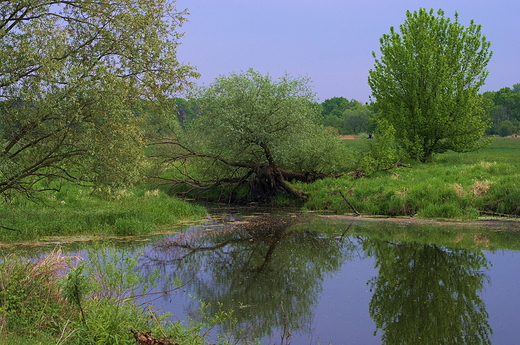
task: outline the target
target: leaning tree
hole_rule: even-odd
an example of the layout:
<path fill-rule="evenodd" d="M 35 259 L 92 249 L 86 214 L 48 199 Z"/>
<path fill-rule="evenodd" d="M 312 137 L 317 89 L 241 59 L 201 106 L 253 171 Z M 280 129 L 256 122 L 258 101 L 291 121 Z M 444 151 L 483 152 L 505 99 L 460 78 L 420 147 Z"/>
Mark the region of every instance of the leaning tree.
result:
<path fill-rule="evenodd" d="M 315 101 L 306 78 L 294 78 L 286 75 L 276 81 L 251 69 L 244 72 L 219 77 L 210 86 L 203 88 L 197 96 L 198 115 L 187 128 L 177 130 L 169 137 L 154 143 L 156 147 L 154 155 L 171 168 L 153 176 L 167 183 L 182 184 L 190 186 L 185 192 L 208 189 L 217 185 L 231 184 L 236 187 L 247 185 L 250 196 L 259 201 L 267 201 L 279 193 L 285 193 L 302 198 L 303 194 L 287 183 L 292 180 L 308 182 L 327 176 L 338 175 L 349 161 L 345 149 L 338 139 L 319 126 L 320 106 Z M 164 148 L 167 143 L 170 149 Z"/>

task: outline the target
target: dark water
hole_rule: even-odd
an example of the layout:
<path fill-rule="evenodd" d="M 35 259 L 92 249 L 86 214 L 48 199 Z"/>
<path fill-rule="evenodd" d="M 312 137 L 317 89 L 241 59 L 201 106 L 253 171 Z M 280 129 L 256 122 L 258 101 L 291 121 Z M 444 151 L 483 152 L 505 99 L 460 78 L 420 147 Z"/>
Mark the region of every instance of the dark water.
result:
<path fill-rule="evenodd" d="M 264 344 L 520 344 L 520 234 L 515 223 L 450 224 L 431 222 L 416 223 L 289 214 L 261 213 L 242 215 L 220 211 L 220 215 L 212 217 L 203 227 L 191 227 L 175 234 L 158 236 L 148 242 L 119 244 L 119 248 L 129 254 L 141 252 L 139 266 L 143 274 L 161 273 L 156 291 L 171 290 L 175 279 L 184 282 L 181 288 L 154 298 L 153 305 L 163 312 L 172 312 L 172 320 L 198 319 L 202 302 L 206 315 L 232 310 L 236 324 L 226 323 L 211 332 L 226 332 L 235 334 L 240 344 L 257 337 Z"/>

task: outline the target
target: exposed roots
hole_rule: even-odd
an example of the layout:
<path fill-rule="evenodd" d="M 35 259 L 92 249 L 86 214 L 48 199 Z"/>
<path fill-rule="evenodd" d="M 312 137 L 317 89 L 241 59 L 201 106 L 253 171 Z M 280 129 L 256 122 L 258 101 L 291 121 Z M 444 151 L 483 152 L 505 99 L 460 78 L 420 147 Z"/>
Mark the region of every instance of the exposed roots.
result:
<path fill-rule="evenodd" d="M 260 201 L 268 201 L 275 196 L 282 193 L 294 196 L 300 199 L 304 200 L 308 197 L 305 193 L 291 187 L 286 181 L 297 180 L 303 181 L 307 180 L 307 177 L 301 174 L 285 171 L 279 168 L 270 166 L 261 166 L 256 169 L 255 174 L 249 181 L 250 192 L 253 197 Z"/>

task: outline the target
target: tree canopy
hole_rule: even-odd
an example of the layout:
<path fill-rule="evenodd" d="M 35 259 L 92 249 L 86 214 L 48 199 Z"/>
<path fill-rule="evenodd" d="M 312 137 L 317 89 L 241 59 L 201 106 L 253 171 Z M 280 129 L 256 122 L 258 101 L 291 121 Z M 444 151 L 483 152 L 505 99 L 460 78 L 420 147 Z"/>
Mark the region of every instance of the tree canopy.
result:
<path fill-rule="evenodd" d="M 177 33 L 177 29 L 185 19 L 186 13 L 177 11 L 169 0 L 60 1 L 29 1 L 1 1 L 0 9 L 0 194 L 4 196 L 21 194 L 32 197 L 34 191 L 52 188 L 46 183 L 57 180 L 63 180 L 118 186 L 134 181 L 138 174 L 137 168 L 142 156 L 142 134 L 138 126 L 143 100 L 153 100 L 157 111 L 161 111 L 161 101 L 186 88 L 190 77 L 198 76 L 191 67 L 179 63 L 176 56 L 178 41 L 182 35 Z"/>
<path fill-rule="evenodd" d="M 197 189 L 202 189 L 224 183 L 248 184 L 251 195 L 257 200 L 266 201 L 280 192 L 301 196 L 286 183 L 291 180 L 311 181 L 321 177 L 337 174 L 345 163 L 346 154 L 339 140 L 319 126 L 320 105 L 315 102 L 306 78 L 294 78 L 287 75 L 275 81 L 268 75 L 263 75 L 251 69 L 246 72 L 235 73 L 217 78 L 213 84 L 201 90 L 197 96 L 197 116 L 185 130 L 178 130 L 175 137 L 170 137 L 165 142 L 172 144 L 175 149 L 159 154 L 176 169 L 177 174 L 161 176 L 168 181 L 188 184 Z M 200 176 L 193 175 L 193 171 L 198 171 Z"/>
<path fill-rule="evenodd" d="M 483 104 L 487 118 L 491 120 L 492 126 L 486 130 L 486 134 L 497 134 L 502 136 L 509 135 L 516 133 L 520 130 L 520 83 L 516 83 L 512 88 L 508 87 L 504 87 L 497 91 L 487 91 L 483 93 Z"/>
<path fill-rule="evenodd" d="M 458 152 L 470 151 L 481 147 L 480 139 L 489 124 L 483 119 L 482 96 L 478 93 L 488 74 L 486 67 L 492 55 L 489 49 L 490 43 L 481 32 L 481 26 L 471 21 L 467 28 L 459 24 L 457 12 L 454 22 L 444 16 L 444 12 L 440 9 L 435 16 L 434 10 L 421 9 L 414 12 L 407 11 L 405 23 L 399 26 L 400 34 L 392 26 L 389 34 L 384 34 L 380 40 L 381 57 L 377 58 L 374 51 L 375 67 L 370 71 L 368 80 L 382 117 L 386 118 L 396 130 L 396 137 L 412 158 L 425 161 L 434 154 L 452 150 Z"/>

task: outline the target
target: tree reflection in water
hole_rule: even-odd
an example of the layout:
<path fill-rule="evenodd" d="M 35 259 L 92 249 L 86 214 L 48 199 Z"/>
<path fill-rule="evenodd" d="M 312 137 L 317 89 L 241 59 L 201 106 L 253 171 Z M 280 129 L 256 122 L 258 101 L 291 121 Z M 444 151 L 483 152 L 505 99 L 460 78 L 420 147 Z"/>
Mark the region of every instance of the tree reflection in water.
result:
<path fill-rule="evenodd" d="M 487 320 L 488 316 L 483 302 L 478 294 L 487 278 L 481 270 L 488 267 L 488 262 L 481 251 L 461 249 L 451 250 L 430 244 L 426 245 L 413 243 L 397 244 L 386 241 L 365 240 L 364 248 L 370 256 L 375 257 L 379 274 L 369 282 L 373 293 L 369 308 L 370 314 L 376 323 L 377 328 L 383 331 L 382 338 L 384 344 L 392 345 L 397 344 L 491 344 L 489 337 L 492 332 Z"/>
<path fill-rule="evenodd" d="M 252 337 L 271 337 L 275 329 L 286 337 L 311 325 L 313 316 L 313 308 L 316 304 L 325 277 L 339 269 L 345 260 L 353 255 L 354 245 L 337 239 L 325 237 L 302 226 L 302 218 L 269 214 L 252 218 L 246 223 L 230 223 L 214 227 L 203 232 L 187 233 L 181 234 L 158 245 L 156 251 L 148 253 L 149 267 L 160 268 L 162 274 L 177 277 L 187 284 L 185 289 L 199 300 L 208 304 L 209 315 L 218 311 L 219 304 L 226 310 L 233 310 L 233 314 L 241 326 L 251 330 Z M 228 325 L 223 325 L 223 331 L 232 331 Z"/>

